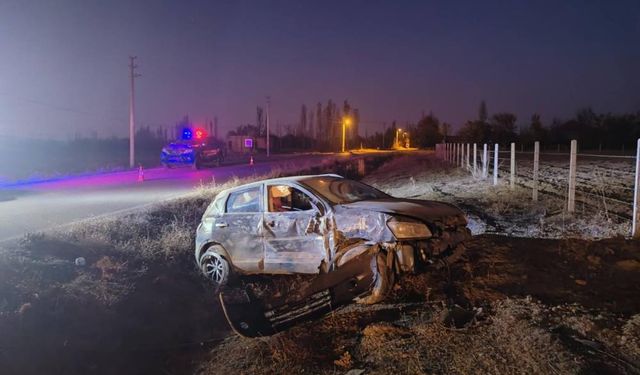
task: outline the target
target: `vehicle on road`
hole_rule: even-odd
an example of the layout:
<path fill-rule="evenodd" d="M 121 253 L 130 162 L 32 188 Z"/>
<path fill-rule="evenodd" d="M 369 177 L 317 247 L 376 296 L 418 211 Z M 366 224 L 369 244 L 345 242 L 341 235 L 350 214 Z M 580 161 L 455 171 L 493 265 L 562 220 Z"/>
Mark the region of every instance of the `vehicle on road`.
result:
<path fill-rule="evenodd" d="M 212 137 L 204 138 L 184 139 L 172 142 L 163 148 L 161 154 L 161 164 L 168 168 L 187 165 L 192 166 L 197 169 L 201 169 L 205 167 L 219 166 L 225 160 L 224 142 Z"/>
<path fill-rule="evenodd" d="M 330 174 L 270 179 L 243 185 L 220 192 L 207 209 L 197 230 L 195 256 L 198 266 L 220 292 L 220 299 L 228 321 L 236 332 L 249 337 L 272 334 L 283 330 L 308 317 L 322 315 L 338 306 L 355 300 L 362 303 L 375 303 L 384 299 L 399 275 L 437 268 L 460 257 L 464 250 L 464 241 L 471 236 L 463 211 L 450 204 L 432 201 L 396 198 L 363 183 Z M 299 282 L 283 296 L 264 300 L 247 288 L 243 288 L 238 280 L 250 275 L 301 275 L 309 276 L 303 282 Z"/>

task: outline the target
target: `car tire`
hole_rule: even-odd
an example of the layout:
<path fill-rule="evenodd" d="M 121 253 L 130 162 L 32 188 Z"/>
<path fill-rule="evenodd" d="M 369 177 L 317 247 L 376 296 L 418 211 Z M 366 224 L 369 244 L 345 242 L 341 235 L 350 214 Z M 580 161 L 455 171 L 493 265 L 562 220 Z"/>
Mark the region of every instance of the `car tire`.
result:
<path fill-rule="evenodd" d="M 206 250 L 200 259 L 200 268 L 207 278 L 213 282 L 214 286 L 214 291 L 217 293 L 228 283 L 230 274 L 230 266 L 226 259 L 215 251 L 213 247 Z"/>

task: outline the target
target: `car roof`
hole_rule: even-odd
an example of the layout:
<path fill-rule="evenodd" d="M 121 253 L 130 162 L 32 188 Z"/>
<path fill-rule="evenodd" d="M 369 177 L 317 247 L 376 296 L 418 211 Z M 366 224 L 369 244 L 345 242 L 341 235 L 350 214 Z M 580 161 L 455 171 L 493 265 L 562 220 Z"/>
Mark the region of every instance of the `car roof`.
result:
<path fill-rule="evenodd" d="M 249 183 L 230 188 L 223 191 L 220 193 L 225 195 L 235 191 L 242 190 L 263 184 L 268 184 L 288 182 L 297 182 L 313 178 L 322 177 L 331 177 L 343 179 L 345 178 L 337 174 L 319 174 L 317 175 L 308 175 L 296 176 L 282 177 L 262 180 Z"/>

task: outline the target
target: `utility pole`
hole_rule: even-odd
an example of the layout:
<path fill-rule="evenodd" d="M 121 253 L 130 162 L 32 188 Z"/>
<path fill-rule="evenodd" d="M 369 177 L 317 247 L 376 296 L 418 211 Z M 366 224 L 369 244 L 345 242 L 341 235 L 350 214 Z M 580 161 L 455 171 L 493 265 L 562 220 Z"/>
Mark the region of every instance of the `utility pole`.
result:
<path fill-rule="evenodd" d="M 266 153 L 268 158 L 270 155 L 270 96 L 266 97 L 267 102 L 266 123 L 267 130 L 266 139 L 266 147 L 267 148 Z"/>
<path fill-rule="evenodd" d="M 129 146 L 130 155 L 129 162 L 130 168 L 133 168 L 135 164 L 135 98 L 134 91 L 135 89 L 134 80 L 141 75 L 134 72 L 138 66 L 134 63 L 138 56 L 129 56 L 130 64 L 129 62 L 130 76 L 130 93 L 129 128 Z"/>

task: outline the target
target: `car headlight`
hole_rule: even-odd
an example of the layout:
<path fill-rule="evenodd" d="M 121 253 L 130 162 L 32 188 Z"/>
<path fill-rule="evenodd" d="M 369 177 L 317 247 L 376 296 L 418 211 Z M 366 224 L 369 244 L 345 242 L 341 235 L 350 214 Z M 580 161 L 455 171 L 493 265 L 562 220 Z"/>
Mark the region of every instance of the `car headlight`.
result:
<path fill-rule="evenodd" d="M 406 218 L 401 219 L 397 218 L 393 218 L 387 222 L 389 228 L 397 239 L 409 239 L 428 238 L 432 236 L 432 234 L 428 227 L 424 223 Z"/>

